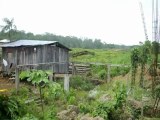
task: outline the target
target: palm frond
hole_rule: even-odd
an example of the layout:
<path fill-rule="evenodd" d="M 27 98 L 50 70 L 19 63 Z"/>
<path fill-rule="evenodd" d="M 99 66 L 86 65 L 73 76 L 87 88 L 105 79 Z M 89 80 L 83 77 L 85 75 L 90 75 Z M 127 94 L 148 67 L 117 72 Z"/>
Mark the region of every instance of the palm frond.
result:
<path fill-rule="evenodd" d="M 0 24 L 0 28 L 3 28 L 5 26 L 1 25 Z"/>
<path fill-rule="evenodd" d="M 4 18 L 3 20 L 6 24 L 10 24 L 10 20 L 8 18 Z"/>
<path fill-rule="evenodd" d="M 13 25 L 13 29 L 17 30 L 17 26 L 15 25 Z"/>
<path fill-rule="evenodd" d="M 8 32 L 10 30 L 9 26 L 4 26 L 1 31 L 2 32 Z"/>
<path fill-rule="evenodd" d="M 17 30 L 16 25 L 12 24 L 14 23 L 14 18 L 11 19 L 11 20 L 7 18 L 4 18 L 3 21 L 4 21 L 6 25 L 2 26 L 1 25 L 2 31 L 3 32 L 8 32 L 15 29 L 16 31 L 16 28 Z"/>

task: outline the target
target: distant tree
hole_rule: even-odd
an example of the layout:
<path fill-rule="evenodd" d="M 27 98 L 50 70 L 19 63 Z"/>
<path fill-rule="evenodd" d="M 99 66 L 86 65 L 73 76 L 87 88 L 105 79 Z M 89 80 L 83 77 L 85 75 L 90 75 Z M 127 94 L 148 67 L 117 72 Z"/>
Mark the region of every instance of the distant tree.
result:
<path fill-rule="evenodd" d="M 11 20 L 7 18 L 4 18 L 3 21 L 6 25 L 2 26 L 0 26 L 2 28 L 1 32 L 3 33 L 7 33 L 8 35 L 8 37 L 11 41 L 12 38 L 11 37 L 13 36 L 11 35 L 15 33 L 17 29 L 16 25 L 14 25 L 14 19 L 12 18 Z"/>
<path fill-rule="evenodd" d="M 96 39 L 95 38 L 94 45 L 93 47 L 98 49 L 102 49 L 103 47 L 103 43 L 100 41 L 102 40 Z"/>
<path fill-rule="evenodd" d="M 59 42 L 67 47 L 72 48 L 77 48 L 94 49 L 127 49 L 131 48 L 130 46 L 120 45 L 112 44 L 108 44 L 104 42 L 100 42 L 102 41 L 99 39 L 95 39 L 95 40 L 87 38 L 78 38 L 74 36 L 65 36 L 57 35 L 50 33 L 47 32 L 43 34 L 34 34 L 30 32 L 28 32 L 28 33 L 23 30 L 16 30 L 16 26 L 14 24 L 14 19 L 9 20 L 8 18 L 4 18 L 3 21 L 7 24 L 3 26 L 0 26 L 3 29 L 0 32 L 0 39 L 7 39 L 5 38 L 12 40 L 18 40 L 22 39 L 31 40 L 44 40 L 55 41 Z M 133 48 L 136 46 L 132 46 Z M 17 34 L 14 34 L 15 33 Z"/>
<path fill-rule="evenodd" d="M 91 39 L 86 39 L 84 40 L 83 41 L 83 48 L 93 49 L 94 47 L 93 40 Z"/>

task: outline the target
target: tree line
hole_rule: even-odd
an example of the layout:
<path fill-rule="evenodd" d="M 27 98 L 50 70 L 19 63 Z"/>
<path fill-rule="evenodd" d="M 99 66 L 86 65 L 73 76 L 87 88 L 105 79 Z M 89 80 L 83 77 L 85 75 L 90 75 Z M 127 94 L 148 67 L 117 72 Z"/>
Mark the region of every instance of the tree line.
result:
<path fill-rule="evenodd" d="M 87 38 L 84 39 L 72 36 L 67 36 L 55 35 L 51 33 L 38 34 L 34 34 L 30 32 L 28 32 L 28 33 L 23 30 L 17 30 L 16 25 L 14 25 L 14 19 L 9 20 L 8 18 L 4 18 L 3 20 L 5 24 L 4 26 L 1 26 L 0 36 L 0 40 L 4 39 L 8 39 L 12 41 L 21 40 L 19 39 L 34 40 L 42 40 L 57 41 L 70 48 L 79 48 L 96 49 L 127 49 L 133 47 L 133 46 L 118 45 L 114 44 L 108 44 L 104 42 L 103 42 L 99 39 L 95 39 L 95 40 Z"/>

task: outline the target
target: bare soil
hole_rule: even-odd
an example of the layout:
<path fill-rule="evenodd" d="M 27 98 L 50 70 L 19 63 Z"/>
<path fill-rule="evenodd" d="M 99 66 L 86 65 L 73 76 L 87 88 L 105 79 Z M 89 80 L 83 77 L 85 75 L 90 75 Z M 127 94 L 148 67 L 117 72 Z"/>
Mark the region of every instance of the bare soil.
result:
<path fill-rule="evenodd" d="M 0 90 L 6 89 L 7 90 L 12 90 L 10 89 L 15 88 L 15 81 L 14 80 L 10 80 L 10 79 L 6 77 L 7 78 L 3 77 L 0 77 Z"/>

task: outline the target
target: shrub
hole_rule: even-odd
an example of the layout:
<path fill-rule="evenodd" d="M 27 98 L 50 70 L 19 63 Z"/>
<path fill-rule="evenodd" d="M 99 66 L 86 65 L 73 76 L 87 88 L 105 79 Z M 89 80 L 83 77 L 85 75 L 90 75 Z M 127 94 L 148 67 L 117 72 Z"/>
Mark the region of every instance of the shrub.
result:
<path fill-rule="evenodd" d="M 97 73 L 97 72 L 102 70 L 106 68 L 105 66 L 101 65 L 91 65 L 92 74 L 93 73 Z"/>
<path fill-rule="evenodd" d="M 104 69 L 102 69 L 102 70 L 98 72 L 99 79 L 100 77 L 102 80 L 106 79 L 107 75 L 107 71 Z"/>
<path fill-rule="evenodd" d="M 95 108 L 92 113 L 93 116 L 96 117 L 94 116 L 99 116 L 105 119 L 106 120 L 108 120 L 108 114 L 110 110 L 108 107 L 107 103 L 99 103 Z"/>
<path fill-rule="evenodd" d="M 73 105 L 71 104 L 76 104 L 76 97 L 74 96 L 69 96 L 67 102 L 68 104 Z"/>
<path fill-rule="evenodd" d="M 111 70 L 111 74 L 110 72 L 112 78 L 113 77 L 120 75 L 120 71 L 119 67 L 112 67 Z"/>
<path fill-rule="evenodd" d="M 117 120 L 117 114 L 121 114 L 124 112 L 120 110 L 123 108 L 126 101 L 126 96 L 127 98 L 126 91 L 126 87 L 123 85 L 122 85 L 118 82 L 117 81 L 116 85 L 113 90 L 115 92 L 115 96 L 113 100 L 105 102 L 101 102 L 101 103 L 98 102 L 96 106 L 94 108 L 92 112 L 92 115 L 95 116 L 100 116 L 102 117 L 106 120 L 112 119 Z M 127 116 L 126 114 L 125 118 Z"/>
<path fill-rule="evenodd" d="M 82 103 L 78 104 L 78 105 L 80 112 L 86 114 L 91 112 L 92 108 L 92 106 L 91 106 L 87 103 Z"/>
<path fill-rule="evenodd" d="M 70 86 L 75 89 L 82 90 L 88 90 L 86 91 L 93 89 L 94 87 L 93 83 L 89 80 L 83 76 L 77 76 L 79 75 L 71 77 L 70 82 Z"/>
<path fill-rule="evenodd" d="M 11 96 L 10 97 L 5 95 L 0 95 L 0 118 L 3 119 L 15 119 L 19 116 L 24 116 L 22 115 L 26 114 L 25 105 L 20 103 L 20 101 L 18 101 L 15 97 Z"/>
<path fill-rule="evenodd" d="M 127 96 L 126 85 L 125 87 L 122 83 L 121 85 L 120 82 L 117 82 L 116 91 L 116 96 L 115 97 L 116 101 L 115 108 L 122 108 L 123 105 L 126 101 Z"/>
<path fill-rule="evenodd" d="M 70 92 L 65 92 L 65 96 L 67 101 L 67 104 L 71 104 L 69 105 L 73 104 L 75 105 L 76 104 L 77 104 L 76 94 L 75 90 L 71 89 L 70 88 Z"/>
<path fill-rule="evenodd" d="M 111 77 L 114 77 L 119 75 L 123 75 L 123 76 L 129 72 L 130 68 L 131 67 L 112 67 L 111 70 Z"/>
<path fill-rule="evenodd" d="M 111 120 L 128 120 L 133 118 L 131 111 L 131 109 L 130 108 L 126 106 L 127 107 L 115 109 L 110 113 L 109 118 Z"/>
<path fill-rule="evenodd" d="M 31 91 L 28 87 L 22 86 L 24 87 L 20 87 L 17 94 L 17 90 L 15 89 L 14 88 L 11 92 L 11 95 L 13 95 L 17 97 L 22 97 L 20 98 L 24 99 L 28 98 L 29 94 Z"/>
<path fill-rule="evenodd" d="M 107 67 L 103 65 L 91 65 L 91 72 L 86 75 L 88 76 L 97 77 L 103 80 L 106 79 L 107 75 Z M 120 75 L 125 75 L 130 71 L 130 67 L 126 67 L 125 65 L 125 67 L 121 66 L 122 67 L 111 67 L 111 69 L 110 73 L 111 77 L 114 77 Z"/>
<path fill-rule="evenodd" d="M 56 117 L 56 113 L 57 115 L 56 110 L 54 105 L 50 106 L 45 110 L 44 116 L 44 120 L 58 120 Z"/>
<path fill-rule="evenodd" d="M 60 84 L 55 82 L 49 82 L 45 89 L 44 95 L 44 99 L 45 98 L 48 100 L 56 100 L 60 98 L 63 93 L 63 90 Z"/>
<path fill-rule="evenodd" d="M 17 119 L 18 120 L 37 120 L 39 119 L 34 116 L 34 115 L 27 113 L 26 115 L 22 117 Z"/>

